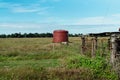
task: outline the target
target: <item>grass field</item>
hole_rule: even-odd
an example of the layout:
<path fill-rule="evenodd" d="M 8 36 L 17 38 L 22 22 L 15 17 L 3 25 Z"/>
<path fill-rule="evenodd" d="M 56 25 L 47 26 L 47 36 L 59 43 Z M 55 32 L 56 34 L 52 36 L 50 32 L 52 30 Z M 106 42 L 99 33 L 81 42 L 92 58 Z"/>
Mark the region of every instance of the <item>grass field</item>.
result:
<path fill-rule="evenodd" d="M 109 54 L 111 53 L 107 53 L 108 55 L 106 59 L 106 57 L 102 57 L 98 55 L 95 57 L 97 58 L 90 58 L 89 56 L 85 56 L 81 55 L 80 46 L 81 43 L 80 38 L 76 37 L 72 38 L 68 38 L 71 43 L 69 43 L 69 45 L 54 44 L 54 46 L 53 48 L 52 38 L 8 38 L 0 39 L 0 80 L 118 80 L 117 75 L 112 71 L 110 66 L 108 62 L 109 60 Z M 99 51 L 97 54 L 100 54 Z"/>

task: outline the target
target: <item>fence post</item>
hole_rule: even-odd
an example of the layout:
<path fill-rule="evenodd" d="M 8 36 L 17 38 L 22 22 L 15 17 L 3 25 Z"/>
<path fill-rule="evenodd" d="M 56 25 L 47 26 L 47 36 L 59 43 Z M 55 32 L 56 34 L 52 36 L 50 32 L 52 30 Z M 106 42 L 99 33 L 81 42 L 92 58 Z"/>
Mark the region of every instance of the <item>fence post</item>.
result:
<path fill-rule="evenodd" d="M 117 51 L 117 45 L 116 41 L 117 37 L 114 33 L 111 37 L 112 50 L 111 51 L 111 57 L 110 61 L 113 67 L 115 66 L 115 59 Z"/>
<path fill-rule="evenodd" d="M 97 49 L 98 45 L 97 41 L 98 43 L 97 37 L 96 35 L 95 40 L 95 52 Z"/>
<path fill-rule="evenodd" d="M 105 50 L 104 41 L 105 40 L 101 39 L 101 56 L 104 56 L 105 54 Z"/>
<path fill-rule="evenodd" d="M 110 42 L 111 38 L 109 38 L 108 41 L 108 49 L 110 52 L 111 48 L 111 40 Z"/>
<path fill-rule="evenodd" d="M 92 37 L 91 44 L 92 42 L 92 48 L 91 55 L 93 58 L 94 54 L 94 41 Z"/>
<path fill-rule="evenodd" d="M 91 43 L 92 41 L 92 48 L 91 55 L 94 59 L 95 56 L 96 48 L 96 42 L 95 38 L 92 38 Z"/>
<path fill-rule="evenodd" d="M 112 49 L 111 52 L 111 61 L 110 59 L 111 63 L 111 64 L 113 68 L 116 72 L 118 75 L 119 80 L 120 80 L 120 36 L 119 38 L 120 35 L 115 35 L 115 34 L 111 36 Z"/>
<path fill-rule="evenodd" d="M 85 36 L 82 36 L 81 39 L 82 44 L 81 47 L 81 53 L 84 54 L 85 54 Z"/>

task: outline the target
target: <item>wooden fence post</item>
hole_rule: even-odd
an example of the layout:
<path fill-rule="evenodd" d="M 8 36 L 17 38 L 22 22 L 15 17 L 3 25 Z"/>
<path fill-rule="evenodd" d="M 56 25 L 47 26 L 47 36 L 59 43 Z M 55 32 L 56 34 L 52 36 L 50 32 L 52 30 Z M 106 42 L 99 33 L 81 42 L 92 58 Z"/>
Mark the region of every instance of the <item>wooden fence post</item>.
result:
<path fill-rule="evenodd" d="M 111 57 L 110 61 L 112 66 L 114 67 L 115 65 L 115 59 L 117 51 L 117 45 L 116 41 L 117 37 L 114 33 L 111 37 L 111 42 L 112 46 Z"/>
<path fill-rule="evenodd" d="M 118 75 L 119 80 L 120 80 L 120 36 L 119 38 L 120 35 L 115 35 L 115 34 L 111 36 L 112 49 L 111 52 L 111 60 L 110 61 L 113 68 Z"/>
<path fill-rule="evenodd" d="M 98 45 L 97 41 L 98 43 L 97 37 L 95 37 L 95 50 L 97 50 Z"/>
<path fill-rule="evenodd" d="M 85 54 L 85 36 L 82 36 L 81 39 L 82 44 L 81 47 L 81 53 L 84 54 Z"/>
<path fill-rule="evenodd" d="M 93 58 L 94 54 L 94 39 L 92 37 L 91 44 L 92 42 L 92 48 L 91 55 Z"/>
<path fill-rule="evenodd" d="M 91 43 L 92 41 L 92 47 L 91 56 L 94 58 L 96 54 L 96 50 L 97 46 L 96 38 L 92 38 Z"/>
<path fill-rule="evenodd" d="M 105 54 L 105 50 L 104 41 L 105 40 L 101 39 L 101 56 L 104 56 Z"/>
<path fill-rule="evenodd" d="M 111 38 L 109 38 L 108 41 L 108 49 L 110 52 L 111 48 L 111 40 L 110 42 Z"/>

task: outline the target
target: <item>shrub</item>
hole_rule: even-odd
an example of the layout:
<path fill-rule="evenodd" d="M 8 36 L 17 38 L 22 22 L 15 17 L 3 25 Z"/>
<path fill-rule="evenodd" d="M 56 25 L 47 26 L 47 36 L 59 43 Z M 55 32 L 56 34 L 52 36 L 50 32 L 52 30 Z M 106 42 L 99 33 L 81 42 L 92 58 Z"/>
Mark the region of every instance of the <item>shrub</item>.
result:
<path fill-rule="evenodd" d="M 113 71 L 112 73 L 110 67 L 104 58 L 100 57 L 93 58 L 89 58 L 84 56 L 71 56 L 73 57 L 69 57 L 66 61 L 67 65 L 66 63 L 66 67 L 71 69 L 74 68 L 78 68 L 82 67 L 86 68 L 90 70 L 92 70 L 93 73 L 91 74 L 93 74 L 95 79 L 98 78 L 96 79 L 102 78 L 106 80 L 117 80 L 117 76 Z"/>

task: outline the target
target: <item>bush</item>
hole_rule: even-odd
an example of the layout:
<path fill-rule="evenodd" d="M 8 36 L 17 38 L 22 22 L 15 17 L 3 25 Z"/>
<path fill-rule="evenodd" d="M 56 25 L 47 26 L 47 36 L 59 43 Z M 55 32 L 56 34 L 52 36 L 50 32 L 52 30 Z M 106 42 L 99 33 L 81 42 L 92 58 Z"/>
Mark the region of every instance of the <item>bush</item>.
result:
<path fill-rule="evenodd" d="M 71 69 L 74 68 L 78 68 L 82 67 L 86 68 L 90 70 L 92 70 L 93 73 L 91 74 L 93 74 L 95 79 L 104 78 L 102 79 L 109 80 L 117 80 L 117 77 L 115 73 L 113 71 L 112 73 L 110 67 L 104 58 L 100 57 L 93 58 L 89 58 L 84 56 L 73 56 L 68 58 L 67 57 L 66 64 L 67 62 L 66 67 Z"/>

